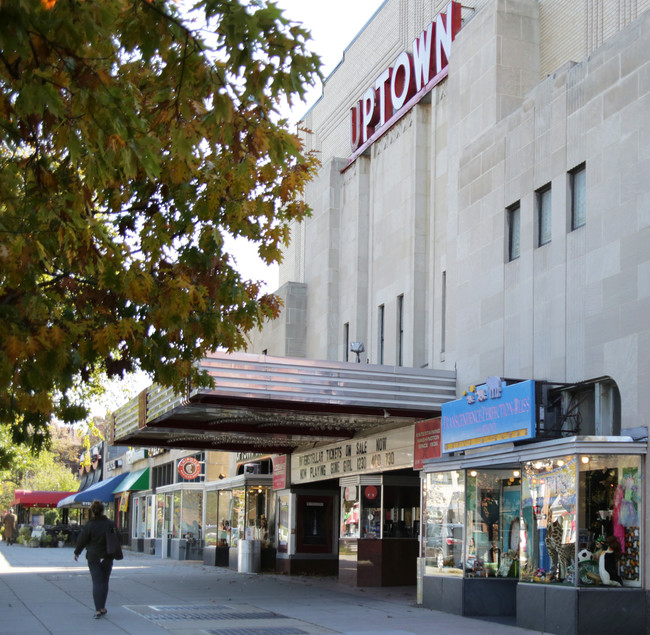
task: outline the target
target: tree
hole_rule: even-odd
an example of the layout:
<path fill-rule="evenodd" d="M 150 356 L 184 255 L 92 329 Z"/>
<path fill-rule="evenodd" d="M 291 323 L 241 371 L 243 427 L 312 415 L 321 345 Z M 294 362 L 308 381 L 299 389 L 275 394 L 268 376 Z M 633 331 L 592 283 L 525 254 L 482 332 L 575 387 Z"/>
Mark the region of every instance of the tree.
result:
<path fill-rule="evenodd" d="M 54 450 L 44 449 L 36 456 L 25 446 L 15 445 L 9 449 L 10 455 L 10 467 L 0 468 L 0 481 L 2 485 L 0 492 L 0 510 L 8 508 L 14 499 L 15 489 L 55 491 L 75 491 L 79 488 L 78 476 L 80 443 L 78 438 L 76 446 L 77 450 L 75 459 L 69 464 L 61 459 L 60 452 L 56 449 L 64 435 L 59 436 L 55 430 L 52 434 Z M 10 432 L 7 427 L 0 425 L 0 447 L 7 448 L 10 437 Z"/>
<path fill-rule="evenodd" d="M 139 367 L 165 386 L 209 385 L 209 378 L 197 372 L 195 362 L 219 346 L 231 351 L 245 346 L 245 333 L 279 314 L 279 299 L 262 293 L 260 284 L 240 277 L 222 243 L 226 233 L 253 241 L 267 264 L 278 260 L 289 237 L 289 223 L 309 213 L 301 194 L 318 163 L 278 114 L 283 99 L 293 103 L 319 75 L 319 58 L 307 50 L 308 32 L 287 20 L 269 0 L 201 0 L 190 18 L 179 15 L 172 0 L 6 0 L 0 4 L 0 421 L 10 425 L 14 443 L 26 442 L 33 450 L 47 445 L 47 424 L 53 416 L 66 423 L 85 418 L 87 392 L 98 386 L 101 373 L 114 378 Z"/>

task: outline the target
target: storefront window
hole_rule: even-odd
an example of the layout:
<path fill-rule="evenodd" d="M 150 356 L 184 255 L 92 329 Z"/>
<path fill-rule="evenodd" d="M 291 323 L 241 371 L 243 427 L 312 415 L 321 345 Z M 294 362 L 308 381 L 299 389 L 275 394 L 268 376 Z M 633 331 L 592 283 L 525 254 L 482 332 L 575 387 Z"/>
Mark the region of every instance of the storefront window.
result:
<path fill-rule="evenodd" d="M 218 523 L 219 527 L 218 538 L 218 546 L 230 546 L 231 542 L 231 524 L 232 502 L 232 492 L 229 490 L 218 491 Z"/>
<path fill-rule="evenodd" d="M 173 524 L 173 538 L 181 538 L 181 492 L 178 490 L 173 492 L 172 520 Z"/>
<path fill-rule="evenodd" d="M 182 493 L 182 518 L 181 533 L 183 538 L 188 538 L 198 540 L 202 539 L 201 523 L 202 517 L 202 491 L 198 490 L 184 490 Z"/>
<path fill-rule="evenodd" d="M 371 485 L 365 485 L 360 487 L 361 491 L 360 528 L 360 538 L 381 538 L 381 486 Z"/>
<path fill-rule="evenodd" d="M 133 521 L 132 525 L 133 529 L 133 537 L 136 538 L 139 536 L 140 507 L 141 500 L 140 498 L 134 498 L 133 503 L 133 510 L 132 515 Z"/>
<path fill-rule="evenodd" d="M 520 470 L 468 470 L 466 474 L 467 544 L 467 556 L 465 562 L 465 572 L 468 577 L 518 577 L 520 534 L 520 505 L 521 487 Z"/>
<path fill-rule="evenodd" d="M 355 486 L 348 486 L 343 488 L 343 493 L 341 507 L 341 538 L 359 538 L 359 510 L 360 504 L 358 495 L 359 491 L 359 487 Z"/>
<path fill-rule="evenodd" d="M 145 528 L 145 532 L 144 537 L 148 538 L 152 537 L 153 533 L 153 509 L 154 511 L 153 502 L 154 495 L 150 495 L 146 497 L 146 507 Z"/>
<path fill-rule="evenodd" d="M 533 582 L 575 584 L 575 547 L 577 535 L 576 526 L 576 486 L 577 458 L 573 456 L 525 462 L 523 467 L 522 490 L 522 519 L 520 553 L 521 580 Z"/>
<path fill-rule="evenodd" d="M 239 540 L 244 538 L 245 520 L 245 488 L 237 488 L 232 491 L 232 495 L 230 516 L 231 522 L 231 546 L 236 546 Z"/>
<path fill-rule="evenodd" d="M 463 549 L 465 506 L 465 476 L 463 471 L 454 470 L 427 474 L 424 495 L 423 530 L 423 548 L 427 574 L 463 575 Z"/>
<path fill-rule="evenodd" d="M 248 488 L 247 505 L 247 527 L 253 539 L 262 541 L 263 547 L 268 547 L 273 545 L 274 533 L 272 526 L 273 518 L 270 507 L 271 493 L 271 487 L 264 485 L 255 485 Z"/>
<path fill-rule="evenodd" d="M 580 528 L 578 550 L 578 584 L 585 586 L 619 586 L 640 587 L 640 572 L 642 500 L 641 458 L 637 456 L 616 456 L 610 455 L 588 456 L 584 455 L 579 457 L 579 516 Z"/>
<path fill-rule="evenodd" d="M 160 538 L 165 537 L 164 531 L 165 495 L 160 495 L 156 497 L 156 538 Z"/>
<path fill-rule="evenodd" d="M 278 524 L 278 552 L 287 554 L 289 545 L 290 524 L 289 511 L 289 496 L 280 496 L 278 500 L 279 515 Z"/>
<path fill-rule="evenodd" d="M 419 521 L 419 487 L 389 486 L 384 486 L 384 519 L 383 538 L 417 538 Z"/>
<path fill-rule="evenodd" d="M 218 538 L 218 491 L 207 491 L 206 496 L 205 525 L 205 546 L 216 546 Z"/>
<path fill-rule="evenodd" d="M 170 538 L 172 534 L 172 522 L 173 502 L 172 494 L 166 493 L 164 496 L 164 533 L 162 537 Z"/>

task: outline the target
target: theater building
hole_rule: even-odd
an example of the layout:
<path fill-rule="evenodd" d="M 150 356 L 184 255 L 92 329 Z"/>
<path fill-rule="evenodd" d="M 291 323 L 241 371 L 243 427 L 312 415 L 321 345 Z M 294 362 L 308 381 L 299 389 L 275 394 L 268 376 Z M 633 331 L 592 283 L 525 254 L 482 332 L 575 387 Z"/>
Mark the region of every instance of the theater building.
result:
<path fill-rule="evenodd" d="M 281 317 L 252 338 L 249 350 L 272 376 L 281 359 L 304 360 L 313 391 L 298 398 L 278 374 L 262 390 L 267 402 L 242 422 L 214 417 L 214 411 L 251 406 L 250 395 L 188 395 L 175 416 L 147 417 L 141 429 L 122 432 L 124 442 L 143 442 L 168 418 L 179 428 L 194 426 L 193 448 L 201 441 L 252 451 L 269 422 L 278 428 L 263 450 L 277 456 L 284 476 L 275 483 L 277 567 L 292 573 L 301 562 L 336 564 L 341 579 L 355 584 L 386 583 L 404 561 L 416 573 L 418 602 L 427 607 L 475 616 L 511 615 L 521 626 L 557 633 L 609 632 L 622 622 L 630 632 L 646 633 L 648 591 L 646 447 L 650 408 L 650 185 L 650 0 L 471 0 L 460 3 L 432 0 L 386 0 L 350 45 L 304 121 L 306 147 L 318 153 L 323 166 L 305 194 L 313 215 L 295 228 L 280 272 Z M 398 388 L 404 374 L 432 384 L 413 401 Z M 342 467 L 371 453 L 379 458 L 345 474 Z M 242 359 L 235 366 L 254 377 L 259 368 Z M 336 391 L 362 387 L 348 400 Z M 365 375 L 359 382 L 345 369 L 362 369 Z M 386 463 L 389 451 L 403 462 Z"/>

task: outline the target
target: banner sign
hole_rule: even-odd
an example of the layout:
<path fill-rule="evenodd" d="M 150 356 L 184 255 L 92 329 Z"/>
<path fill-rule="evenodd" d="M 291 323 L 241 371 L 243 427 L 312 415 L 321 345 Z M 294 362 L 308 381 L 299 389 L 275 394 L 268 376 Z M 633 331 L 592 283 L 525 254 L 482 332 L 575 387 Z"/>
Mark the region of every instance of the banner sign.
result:
<path fill-rule="evenodd" d="M 441 454 L 441 417 L 422 421 L 415 424 L 414 457 L 414 469 L 418 470 L 423 468 L 423 464 L 424 460 L 436 458 L 440 458 Z"/>
<path fill-rule="evenodd" d="M 273 456 L 273 490 L 279 490 L 287 488 L 287 455 Z"/>
<path fill-rule="evenodd" d="M 442 452 L 450 452 L 526 439 L 535 438 L 535 382 L 531 380 L 508 385 L 499 378 L 490 377 L 484 385 L 470 388 L 462 398 L 442 405 Z"/>

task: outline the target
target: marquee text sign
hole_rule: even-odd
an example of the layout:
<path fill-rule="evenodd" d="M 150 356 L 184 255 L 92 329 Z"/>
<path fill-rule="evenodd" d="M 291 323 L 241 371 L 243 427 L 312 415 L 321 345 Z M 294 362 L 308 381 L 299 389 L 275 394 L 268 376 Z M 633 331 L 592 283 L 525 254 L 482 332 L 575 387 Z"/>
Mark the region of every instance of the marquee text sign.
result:
<path fill-rule="evenodd" d="M 291 455 L 291 483 L 296 484 L 366 473 L 378 473 L 387 470 L 413 467 L 414 449 L 414 425 L 379 434 L 316 448 L 307 452 L 295 453 Z"/>
<path fill-rule="evenodd" d="M 405 114 L 427 93 L 446 76 L 451 44 L 461 27 L 461 4 L 457 2 L 449 2 L 445 13 L 439 14 L 413 42 L 412 53 L 402 52 L 396 59 L 393 65 L 381 73 L 373 85 L 368 88 L 361 99 L 351 110 L 351 146 L 353 153 L 350 160 L 355 158 L 378 138 L 383 132 Z"/>

